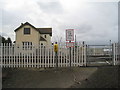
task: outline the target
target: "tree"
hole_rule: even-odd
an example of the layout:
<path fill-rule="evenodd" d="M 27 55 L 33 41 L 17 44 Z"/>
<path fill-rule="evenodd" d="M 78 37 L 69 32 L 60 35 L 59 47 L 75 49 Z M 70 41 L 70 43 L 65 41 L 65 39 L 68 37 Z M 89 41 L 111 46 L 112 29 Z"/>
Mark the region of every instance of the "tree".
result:
<path fill-rule="evenodd" d="M 11 46 L 12 44 L 12 42 L 10 37 L 8 37 L 6 41 L 6 43 L 10 44 Z"/>
<path fill-rule="evenodd" d="M 6 41 L 6 43 L 12 43 L 11 38 L 9 36 Z"/>
<path fill-rule="evenodd" d="M 1 36 L 0 37 L 1 42 L 0 40 L 0 42 L 6 45 L 8 44 L 6 43 L 10 43 L 11 46 L 12 44 L 12 42 L 10 37 L 7 38 L 7 41 L 5 37 Z"/>
<path fill-rule="evenodd" d="M 6 40 L 3 36 L 2 39 L 2 43 L 6 43 Z"/>

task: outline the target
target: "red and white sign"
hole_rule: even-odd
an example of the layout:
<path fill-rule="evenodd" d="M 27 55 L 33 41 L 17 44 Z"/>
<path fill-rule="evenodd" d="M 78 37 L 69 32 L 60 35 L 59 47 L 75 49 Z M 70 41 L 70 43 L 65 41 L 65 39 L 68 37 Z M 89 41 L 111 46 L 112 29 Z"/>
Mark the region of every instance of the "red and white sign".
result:
<path fill-rule="evenodd" d="M 66 41 L 74 41 L 74 29 L 67 29 L 66 32 Z"/>
<path fill-rule="evenodd" d="M 74 42 L 66 42 L 66 47 L 74 47 Z"/>

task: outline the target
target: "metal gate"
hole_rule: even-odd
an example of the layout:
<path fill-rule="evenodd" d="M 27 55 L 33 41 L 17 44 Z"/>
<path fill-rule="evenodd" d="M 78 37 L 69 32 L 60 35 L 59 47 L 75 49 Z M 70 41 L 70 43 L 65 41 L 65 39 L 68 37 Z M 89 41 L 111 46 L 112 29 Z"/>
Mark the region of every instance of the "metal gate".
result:
<path fill-rule="evenodd" d="M 87 66 L 100 66 L 109 65 L 113 65 L 113 49 L 112 45 L 87 45 Z"/>

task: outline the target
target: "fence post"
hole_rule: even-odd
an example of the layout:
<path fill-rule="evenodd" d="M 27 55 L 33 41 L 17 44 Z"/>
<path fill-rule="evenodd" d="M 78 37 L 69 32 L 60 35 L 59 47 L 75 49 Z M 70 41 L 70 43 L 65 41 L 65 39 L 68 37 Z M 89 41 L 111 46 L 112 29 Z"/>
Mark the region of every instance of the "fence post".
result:
<path fill-rule="evenodd" d="M 113 65 L 116 65 L 115 60 L 115 43 L 112 44 L 113 50 Z"/>
<path fill-rule="evenodd" d="M 115 43 L 115 60 L 116 66 L 118 64 L 117 55 L 117 43 Z"/>
<path fill-rule="evenodd" d="M 86 60 L 85 56 L 86 52 L 85 54 L 85 45 L 84 40 L 82 44 L 83 48 L 82 46 L 83 50 L 82 48 L 83 52 L 82 51 L 83 59 L 83 64 L 84 66 L 86 62 L 85 58 Z"/>
<path fill-rule="evenodd" d="M 58 67 L 58 61 L 57 52 L 55 52 L 55 57 L 56 63 L 56 67 Z"/>
<path fill-rule="evenodd" d="M 86 50 L 85 51 L 85 57 L 86 61 L 85 59 L 86 62 L 85 63 L 87 67 L 87 63 L 88 55 L 87 48 L 88 50 L 88 45 L 85 45 Z"/>
<path fill-rule="evenodd" d="M 86 45 L 84 43 L 84 64 L 86 67 Z"/>
<path fill-rule="evenodd" d="M 5 49 L 6 47 L 4 42 L 3 47 L 4 47 L 3 50 L 4 51 L 3 56 L 4 56 L 3 63 L 3 67 L 5 67 L 5 63 L 6 65 L 5 60 Z"/>
<path fill-rule="evenodd" d="M 118 65 L 120 65 L 120 42 L 118 42 L 118 50 L 117 48 L 118 52 Z"/>
<path fill-rule="evenodd" d="M 58 67 L 58 46 L 57 42 L 55 42 L 54 47 L 55 57 L 56 63 L 56 67 Z"/>
<path fill-rule="evenodd" d="M 47 50 L 47 56 L 48 54 L 47 59 L 47 67 L 50 67 L 50 61 L 49 63 L 50 60 L 49 55 L 49 51 L 50 51 L 48 47 Z"/>
<path fill-rule="evenodd" d="M 1 60 L 0 58 L 1 62 L 1 69 L 3 67 L 2 63 L 3 65 L 3 43 L 1 43 Z"/>

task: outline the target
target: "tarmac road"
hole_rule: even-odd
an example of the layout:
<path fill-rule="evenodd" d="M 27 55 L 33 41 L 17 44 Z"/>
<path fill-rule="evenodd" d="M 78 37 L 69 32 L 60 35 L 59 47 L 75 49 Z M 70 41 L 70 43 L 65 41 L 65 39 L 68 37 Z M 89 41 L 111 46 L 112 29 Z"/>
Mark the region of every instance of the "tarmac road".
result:
<path fill-rule="evenodd" d="M 98 67 L 98 68 L 87 80 L 83 80 L 81 83 L 83 84 L 79 85 L 81 84 L 76 84 L 70 87 L 75 88 L 120 88 L 120 67 L 118 66 L 104 66 L 102 67 Z"/>
<path fill-rule="evenodd" d="M 71 68 L 57 68 L 59 69 L 53 68 L 45 69 L 27 68 L 20 68 L 3 70 L 3 73 L 5 73 L 5 71 L 9 70 L 9 78 L 6 79 L 3 83 L 3 88 L 116 88 L 120 87 L 120 77 L 119 79 L 120 73 L 120 68 L 119 70 L 118 66 L 102 66 L 100 67 L 76 67 L 69 69 Z"/>
<path fill-rule="evenodd" d="M 7 80 L 4 80 L 3 84 L 3 88 L 68 88 L 75 84 L 75 83 L 79 83 L 83 80 L 84 80 L 94 73 L 97 69 L 97 68 L 90 67 L 92 68 L 84 67 L 74 67 L 74 68 L 72 67 L 71 69 L 67 67 L 68 68 L 60 68 L 56 69 L 56 68 L 47 69 L 43 70 L 45 69 L 29 68 L 21 68 L 11 69 L 10 68 L 9 73 L 8 76 L 10 77 L 5 79 Z M 4 74 L 8 69 L 4 70 L 3 71 Z"/>

